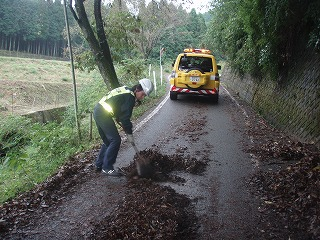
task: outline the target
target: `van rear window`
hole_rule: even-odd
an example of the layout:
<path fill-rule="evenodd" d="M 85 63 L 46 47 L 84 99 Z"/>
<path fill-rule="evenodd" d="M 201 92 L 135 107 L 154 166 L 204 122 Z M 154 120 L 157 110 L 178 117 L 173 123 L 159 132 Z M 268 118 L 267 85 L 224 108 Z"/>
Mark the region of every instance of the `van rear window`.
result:
<path fill-rule="evenodd" d="M 200 69 L 205 72 L 212 72 L 213 70 L 212 60 L 211 58 L 203 57 L 187 56 L 183 56 L 180 58 L 179 65 L 179 69 L 182 70 L 188 70 L 193 68 L 197 68 Z"/>

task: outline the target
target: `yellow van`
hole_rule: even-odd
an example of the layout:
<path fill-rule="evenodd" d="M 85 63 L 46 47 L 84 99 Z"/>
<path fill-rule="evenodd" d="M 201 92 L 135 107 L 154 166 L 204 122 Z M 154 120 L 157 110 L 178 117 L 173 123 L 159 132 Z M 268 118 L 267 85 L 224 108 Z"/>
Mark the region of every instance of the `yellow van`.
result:
<path fill-rule="evenodd" d="M 188 94 L 201 95 L 208 96 L 212 98 L 213 102 L 218 102 L 219 96 L 219 90 L 220 80 L 218 70 L 220 70 L 221 66 L 217 64 L 214 56 L 212 55 L 210 50 L 204 49 L 196 49 L 186 48 L 184 52 L 178 55 L 173 65 L 173 69 L 170 78 L 170 100 L 177 100 L 179 94 Z"/>

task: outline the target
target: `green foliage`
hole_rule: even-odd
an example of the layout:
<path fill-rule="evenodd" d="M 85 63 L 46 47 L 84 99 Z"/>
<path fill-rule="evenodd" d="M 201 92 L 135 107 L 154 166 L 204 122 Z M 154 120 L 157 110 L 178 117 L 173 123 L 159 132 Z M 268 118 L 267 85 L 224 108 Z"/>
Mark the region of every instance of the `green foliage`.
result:
<path fill-rule="evenodd" d="M 0 202 L 2 202 L 22 191 L 26 190 L 43 181 L 50 175 L 54 173 L 61 164 L 65 162 L 68 158 L 77 151 L 83 149 L 82 145 L 78 142 L 77 136 L 74 132 L 73 128 L 57 124 L 57 123 L 42 124 L 36 123 L 31 124 L 29 119 L 21 117 L 10 117 L 4 119 L 9 123 L 8 128 L 6 123 L 4 128 L 13 129 L 20 129 L 16 131 L 12 131 L 12 136 L 9 138 L 15 140 L 15 145 L 8 149 L 6 149 L 6 155 L 2 157 L 2 164 L 0 167 L 0 192 L 1 190 Z M 23 138 L 21 135 L 23 131 Z"/>
<path fill-rule="evenodd" d="M 176 18 L 172 28 L 167 28 L 163 30 L 159 41 L 160 45 L 152 49 L 150 56 L 150 58 L 155 59 L 159 59 L 159 53 L 160 47 L 164 47 L 165 51 L 162 57 L 162 62 L 168 62 L 172 63 L 175 59 L 178 53 L 182 53 L 183 49 L 190 47 L 198 48 L 205 47 L 204 38 L 207 28 L 204 18 L 202 14 L 197 14 L 194 9 L 189 13 L 188 13 L 183 10 L 176 9 Z"/>
<path fill-rule="evenodd" d="M 11 158 L 21 153 L 21 150 L 29 140 L 29 136 L 28 131 L 31 124 L 30 120 L 25 118 L 21 117 L 8 116 L 7 118 L 1 118 L 0 121 L 0 164 L 6 161 L 6 162 L 10 164 Z M 14 149 L 14 152 L 10 152 Z"/>
<path fill-rule="evenodd" d="M 131 38 L 131 33 L 137 31 L 139 28 L 141 23 L 131 14 L 129 12 L 119 11 L 113 8 L 112 8 L 106 17 L 106 22 L 109 23 L 105 26 L 105 30 L 108 42 L 109 45 L 113 54 L 113 59 L 115 62 L 119 62 L 126 58 L 132 58 L 137 56 L 137 51 L 133 51 L 134 47 L 133 46 L 133 42 Z"/>
<path fill-rule="evenodd" d="M 201 14 L 198 15 L 195 10 L 196 9 L 192 9 L 189 15 L 188 15 L 186 27 L 187 31 L 190 32 L 190 33 L 192 37 L 192 42 L 189 43 L 189 46 L 192 47 L 196 48 L 200 48 L 201 46 L 197 45 L 199 44 L 199 40 L 202 39 L 206 32 L 206 26 L 205 21 Z"/>
<path fill-rule="evenodd" d="M 314 0 L 306 2 L 299 1 L 285 0 L 276 1 L 270 0 L 266 1 L 258 0 L 245 0 L 235 1 L 221 0 L 216 2 L 212 14 L 213 17 L 206 36 L 206 43 L 224 55 L 229 61 L 233 67 L 243 73 L 248 73 L 256 76 L 267 75 L 274 79 L 277 79 L 278 74 L 287 67 L 299 48 L 301 49 L 301 44 L 307 47 L 307 42 L 311 45 L 316 46 L 319 39 L 319 17 L 314 17 L 319 15 L 319 1 Z M 307 35 L 310 41 L 305 41 Z"/>
<path fill-rule="evenodd" d="M 194 41 L 191 34 L 190 33 L 186 28 L 186 26 L 181 26 L 163 31 L 163 34 L 160 39 L 161 46 L 165 48 L 165 52 L 162 56 L 162 61 L 164 62 L 168 61 L 173 62 L 179 52 L 180 53 L 185 48 L 190 47 Z M 150 58 L 155 59 L 159 60 L 159 56 L 160 46 L 157 46 L 159 47 L 153 49 L 150 55 Z"/>
<path fill-rule="evenodd" d="M 117 71 L 119 76 L 120 82 L 124 85 L 128 85 L 128 86 L 137 84 L 137 80 L 138 80 L 145 77 L 146 75 L 146 69 L 148 69 L 146 65 L 146 63 L 144 59 L 125 59 L 120 62 L 120 63 L 117 68 Z"/>
<path fill-rule="evenodd" d="M 83 50 L 82 52 L 77 52 L 79 53 L 75 54 L 74 61 L 75 59 L 75 68 L 80 70 L 83 71 L 87 70 L 86 71 L 90 72 L 96 69 L 96 61 L 94 56 L 91 51 L 87 50 Z"/>
<path fill-rule="evenodd" d="M 306 23 L 306 27 L 309 27 L 310 29 L 310 33 L 309 38 L 308 45 L 318 51 L 320 51 L 320 5 L 320 1 L 313 1 L 309 6 L 307 11 L 306 16 L 304 20 Z"/>

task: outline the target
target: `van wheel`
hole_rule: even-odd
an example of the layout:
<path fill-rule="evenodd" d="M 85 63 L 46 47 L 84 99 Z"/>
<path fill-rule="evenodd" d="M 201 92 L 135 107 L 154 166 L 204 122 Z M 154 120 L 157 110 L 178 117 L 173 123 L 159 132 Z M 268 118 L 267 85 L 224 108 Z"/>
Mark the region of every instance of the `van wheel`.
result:
<path fill-rule="evenodd" d="M 214 103 L 218 103 L 219 97 L 219 95 L 217 94 L 216 94 L 211 97 L 212 99 L 213 104 Z"/>
<path fill-rule="evenodd" d="M 177 100 L 177 95 L 179 95 L 175 92 L 170 91 L 170 99 L 173 100 Z"/>

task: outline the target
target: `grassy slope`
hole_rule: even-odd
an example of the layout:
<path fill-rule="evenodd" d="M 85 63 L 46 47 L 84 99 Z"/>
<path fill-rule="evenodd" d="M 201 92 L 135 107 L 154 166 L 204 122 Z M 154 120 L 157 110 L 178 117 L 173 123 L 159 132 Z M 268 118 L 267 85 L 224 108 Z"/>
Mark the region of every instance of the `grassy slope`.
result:
<path fill-rule="evenodd" d="M 0 115 L 11 113 L 23 114 L 29 111 L 38 110 L 45 108 L 49 108 L 66 105 L 73 101 L 73 81 L 71 73 L 70 63 L 66 61 L 36 59 L 9 57 L 0 57 L 0 82 L 1 86 L 0 91 Z M 78 89 L 92 79 L 101 79 L 100 75 L 96 72 L 87 73 L 78 71 L 76 69 L 75 76 Z"/>
<path fill-rule="evenodd" d="M 14 197 L 18 194 L 33 188 L 36 184 L 41 182 L 51 175 L 72 156 L 76 153 L 90 149 L 95 145 L 101 141 L 94 126 L 93 129 L 93 139 L 89 139 L 88 133 L 90 114 L 86 113 L 81 120 L 82 141 L 79 141 L 75 127 L 66 123 L 59 124 L 53 123 L 44 125 L 31 123 L 28 119 L 12 118 L 0 118 L 0 204 Z M 0 57 L 0 82 L 1 86 L 0 95 L 0 108 L 1 110 L 1 103 L 8 103 L 13 93 L 15 93 L 13 101 L 15 113 L 18 108 L 23 102 L 28 110 L 36 105 L 41 109 L 44 102 L 51 97 L 54 98 L 58 92 L 61 99 L 65 99 L 64 104 L 72 100 L 72 94 L 65 89 L 72 88 L 72 79 L 70 75 L 70 67 L 68 62 L 47 60 L 41 60 L 6 57 Z M 95 101 L 101 94 L 105 94 L 106 89 L 100 86 L 91 87 L 92 83 L 88 83 L 90 79 L 98 80 L 93 82 L 101 83 L 102 79 L 97 72 L 91 73 L 86 73 L 76 72 L 77 83 L 83 85 L 87 84 L 84 92 L 78 90 L 80 103 L 87 98 Z M 166 92 L 165 84 L 161 87 L 158 86 L 157 97 L 153 94 L 140 106 L 134 109 L 133 119 L 135 119 L 155 105 Z M 8 109 L 0 111 L 0 115 L 10 115 L 10 103 Z M 40 96 L 44 96 L 38 105 L 34 99 Z M 17 95 L 25 96 L 19 103 Z M 3 151 L 8 145 L 12 149 Z M 72 111 L 69 111 L 69 116 L 73 117 Z M 45 92 L 39 90 L 46 89 Z M 17 77 L 21 80 L 16 81 Z"/>

